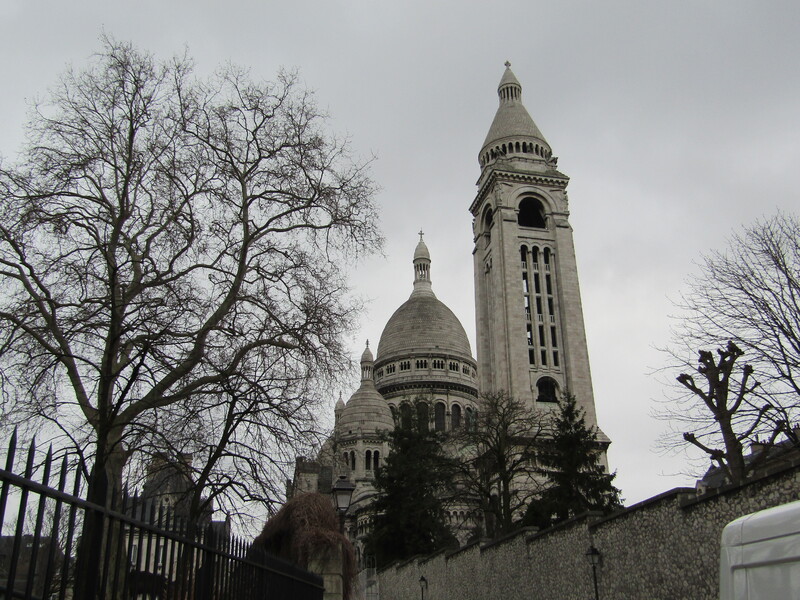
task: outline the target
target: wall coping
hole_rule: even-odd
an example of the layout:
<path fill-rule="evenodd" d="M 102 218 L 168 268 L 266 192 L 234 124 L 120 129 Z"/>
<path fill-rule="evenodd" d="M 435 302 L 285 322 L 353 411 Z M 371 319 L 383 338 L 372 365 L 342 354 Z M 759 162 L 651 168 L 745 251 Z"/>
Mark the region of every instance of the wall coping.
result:
<path fill-rule="evenodd" d="M 446 555 L 446 560 L 448 560 L 452 557 L 460 553 L 478 546 L 482 543 L 488 542 L 486 539 L 478 539 L 464 545 L 464 546 L 455 549 L 451 549 Z"/>
<path fill-rule="evenodd" d="M 420 565 L 428 562 L 442 555 L 458 549 L 453 547 L 446 547 L 438 550 L 426 556 L 419 559 L 418 564 Z"/>
<path fill-rule="evenodd" d="M 586 512 L 576 515 L 545 529 L 536 531 L 526 538 L 526 543 L 550 534 L 553 532 L 570 527 L 575 524 L 588 519 L 596 518 L 603 513 L 596 511 L 586 511 Z"/>
<path fill-rule="evenodd" d="M 682 495 L 693 494 L 697 493 L 694 488 L 682 487 L 677 487 L 646 499 L 630 506 L 600 517 L 588 525 L 591 530 L 603 523 L 622 517 L 650 506 L 678 498 L 679 500 Z"/>
<path fill-rule="evenodd" d="M 681 508 L 688 509 L 693 506 L 719 497 L 726 496 L 739 490 L 780 476 L 790 471 L 797 470 L 800 468 L 800 458 L 796 457 L 794 458 L 777 458 L 775 464 L 758 470 L 757 475 L 759 476 L 747 480 L 740 484 L 728 484 L 720 487 L 707 490 L 704 494 L 699 494 L 692 498 L 688 498 L 681 503 Z"/>
<path fill-rule="evenodd" d="M 501 543 L 504 543 L 520 535 L 538 532 L 540 530 L 536 527 L 526 526 L 508 533 L 498 538 L 489 541 L 481 546 L 481 552 Z"/>

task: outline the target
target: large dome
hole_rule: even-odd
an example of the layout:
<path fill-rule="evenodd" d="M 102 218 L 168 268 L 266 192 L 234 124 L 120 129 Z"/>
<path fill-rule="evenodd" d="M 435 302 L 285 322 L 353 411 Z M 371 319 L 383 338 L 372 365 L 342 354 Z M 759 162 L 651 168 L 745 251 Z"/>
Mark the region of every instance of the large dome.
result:
<path fill-rule="evenodd" d="M 451 310 L 432 294 L 414 294 L 396 310 L 385 327 L 379 341 L 376 361 L 380 362 L 401 355 L 429 352 L 451 354 L 471 359 L 472 355 L 468 338 L 461 323 Z"/>

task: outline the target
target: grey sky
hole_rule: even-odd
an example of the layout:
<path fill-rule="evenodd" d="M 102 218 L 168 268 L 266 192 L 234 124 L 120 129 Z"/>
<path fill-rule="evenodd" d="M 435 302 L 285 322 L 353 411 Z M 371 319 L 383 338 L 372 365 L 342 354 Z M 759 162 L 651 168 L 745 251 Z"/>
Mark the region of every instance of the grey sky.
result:
<path fill-rule="evenodd" d="M 700 253 L 722 245 L 731 230 L 778 209 L 797 211 L 800 172 L 800 4 L 793 2 L 521 2 L 245 1 L 38 2 L 3 0 L 0 4 L 0 154 L 12 159 L 22 140 L 27 101 L 44 94 L 68 62 L 79 67 L 98 46 L 101 31 L 166 58 L 187 48 L 203 73 L 228 60 L 251 68 L 254 78 L 271 79 L 279 67 L 295 68 L 332 117 L 332 128 L 349 135 L 358 155 L 379 157 L 374 166 L 387 241 L 386 258 L 374 258 L 354 269 L 353 288 L 372 302 L 352 343 L 356 359 L 368 337 L 375 347 L 384 323 L 412 290 L 411 256 L 421 227 L 431 251 L 434 291 L 460 317 L 474 346 L 471 219 L 468 210 L 479 174 L 477 155 L 497 106 L 496 88 L 507 58 L 523 87 L 523 101 L 560 160 L 558 168 L 571 177 L 569 192 L 599 422 L 613 442 L 608 458 L 629 504 L 677 485 L 693 484 L 690 476 L 665 476 L 689 470 L 684 456 L 661 456 L 652 452 L 656 436 L 667 425 L 650 417 L 655 401 L 664 397 L 663 379 L 649 373 L 666 362 L 654 348 L 668 342 L 670 304 Z"/>

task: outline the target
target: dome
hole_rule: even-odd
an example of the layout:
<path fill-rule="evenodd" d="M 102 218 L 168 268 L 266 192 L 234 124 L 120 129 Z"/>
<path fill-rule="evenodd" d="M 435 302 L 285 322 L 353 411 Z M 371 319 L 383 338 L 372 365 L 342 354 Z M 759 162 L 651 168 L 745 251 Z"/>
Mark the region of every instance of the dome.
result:
<path fill-rule="evenodd" d="M 462 324 L 451 310 L 434 295 L 431 284 L 430 255 L 420 233 L 420 240 L 416 248 L 413 261 L 415 278 L 413 291 L 409 299 L 397 309 L 386 324 L 379 341 L 376 361 L 380 363 L 386 360 L 403 355 L 424 353 L 450 354 L 466 358 L 472 359 L 470 344 Z"/>
<path fill-rule="evenodd" d="M 458 319 L 450 309 L 433 295 L 418 295 L 412 294 L 411 298 L 398 308 L 387 323 L 380 338 L 376 360 L 381 361 L 397 355 L 424 352 L 450 353 L 468 358 L 472 356 L 469 341 L 463 327 Z"/>
<path fill-rule="evenodd" d="M 339 434 L 346 435 L 351 432 L 355 432 L 360 428 L 363 432 L 383 430 L 393 430 L 395 425 L 391 410 L 385 400 L 378 392 L 373 381 L 363 381 L 360 387 L 351 397 L 345 406 L 337 423 L 336 428 Z"/>
<path fill-rule="evenodd" d="M 415 250 L 414 256 L 414 260 L 424 259 L 426 260 L 430 260 L 430 255 L 427 246 L 421 238 Z"/>
<path fill-rule="evenodd" d="M 361 364 L 368 363 L 372 363 L 374 359 L 371 351 L 369 347 L 369 341 L 367 340 L 365 349 L 361 357 Z"/>
<path fill-rule="evenodd" d="M 336 424 L 336 429 L 339 434 L 345 435 L 360 429 L 364 432 L 369 432 L 381 430 L 392 430 L 394 426 L 394 420 L 391 410 L 383 397 L 377 390 L 372 376 L 373 358 L 368 341 L 361 359 L 361 384 L 359 388 L 351 397 L 342 410 Z"/>

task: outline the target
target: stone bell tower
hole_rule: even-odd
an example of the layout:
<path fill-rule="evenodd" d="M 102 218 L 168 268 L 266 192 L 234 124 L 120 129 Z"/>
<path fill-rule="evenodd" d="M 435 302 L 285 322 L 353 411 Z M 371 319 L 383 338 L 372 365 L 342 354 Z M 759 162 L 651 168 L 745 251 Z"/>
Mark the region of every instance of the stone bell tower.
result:
<path fill-rule="evenodd" d="M 479 190 L 470 207 L 473 216 L 478 370 L 480 391 L 505 391 L 533 406 L 544 408 L 552 406 L 565 391 L 571 393 L 586 412 L 587 424 L 597 425 L 577 271 L 566 189 L 569 178 L 557 170 L 557 161 L 549 144 L 522 104 L 522 87 L 507 63 L 498 88 L 499 106 L 479 155 L 481 174 L 477 183 Z"/>

